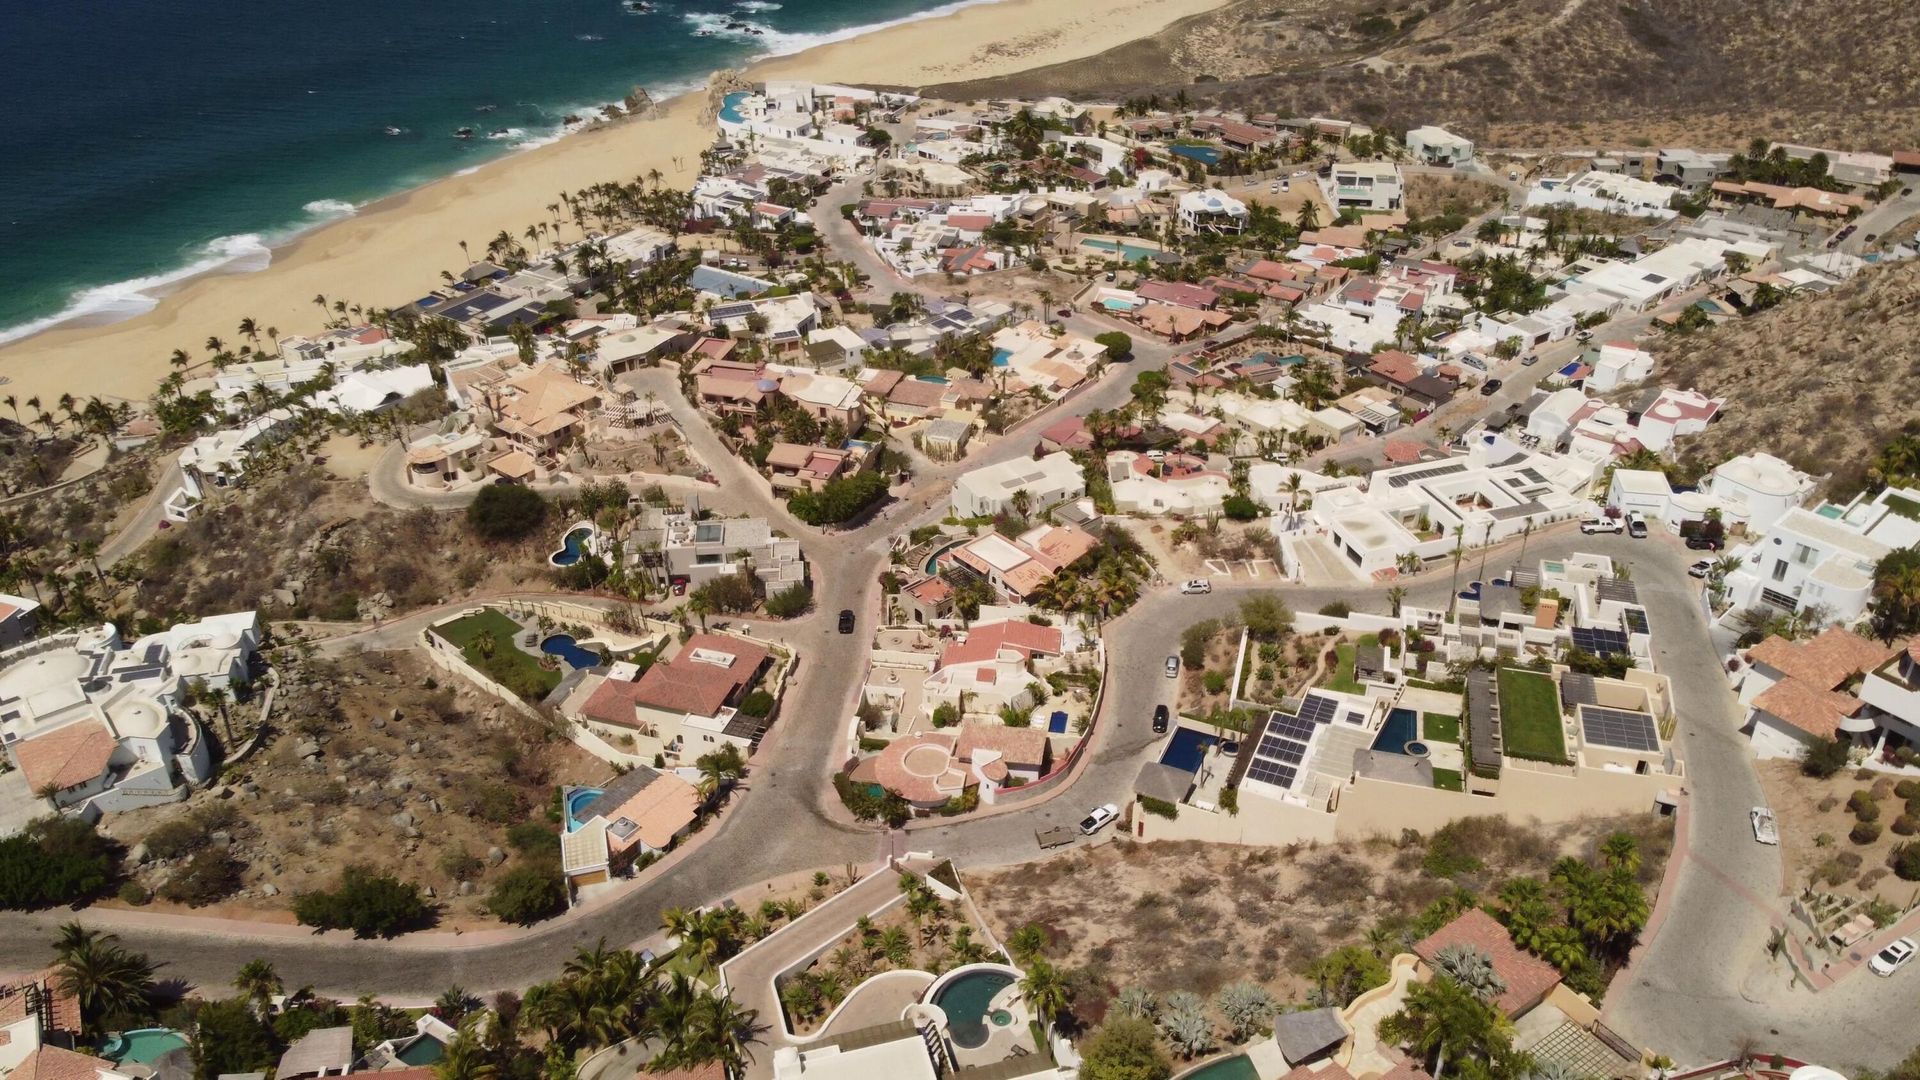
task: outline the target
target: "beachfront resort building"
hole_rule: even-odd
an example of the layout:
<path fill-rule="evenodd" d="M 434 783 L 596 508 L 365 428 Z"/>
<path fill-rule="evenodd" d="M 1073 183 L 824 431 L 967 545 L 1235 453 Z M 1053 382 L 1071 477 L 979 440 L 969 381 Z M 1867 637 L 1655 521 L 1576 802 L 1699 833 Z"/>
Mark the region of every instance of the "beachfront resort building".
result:
<path fill-rule="evenodd" d="M 0 738 L 19 779 L 8 778 L 61 810 L 79 808 L 93 815 L 179 800 L 188 785 L 204 782 L 212 775 L 207 735 L 185 707 L 191 683 L 216 691 L 233 691 L 245 685 L 262 629 L 256 612 L 241 612 L 185 623 L 127 644 L 112 624 L 34 640 L 0 654 Z"/>

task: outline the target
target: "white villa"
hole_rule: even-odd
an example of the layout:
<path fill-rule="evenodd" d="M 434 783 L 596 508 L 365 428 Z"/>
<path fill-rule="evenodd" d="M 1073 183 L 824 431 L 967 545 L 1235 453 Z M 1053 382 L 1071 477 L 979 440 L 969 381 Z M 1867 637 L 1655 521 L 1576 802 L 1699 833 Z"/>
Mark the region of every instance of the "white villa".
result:
<path fill-rule="evenodd" d="M 1031 512 L 1066 500 L 1079 498 L 1086 493 L 1084 475 L 1069 453 L 1058 451 L 1038 459 L 1017 459 L 968 471 L 955 481 L 950 502 L 957 518 L 989 517 L 1013 510 L 1015 493 L 1025 490 L 1030 498 Z"/>
<path fill-rule="evenodd" d="M 1250 214 L 1245 204 L 1221 191 L 1213 189 L 1197 189 L 1181 193 L 1176 204 L 1180 227 L 1186 232 L 1239 233 L 1245 230 Z"/>
<path fill-rule="evenodd" d="M 1871 598 L 1874 566 L 1891 551 L 1920 543 L 1920 489 L 1890 488 L 1870 496 L 1862 495 L 1844 507 L 1826 503 L 1812 510 L 1797 506 L 1787 510 L 1745 545 L 1729 553 L 1743 565 L 1725 578 L 1732 603 L 1738 608 L 1766 605 L 1791 614 L 1810 604 L 1821 604 L 1834 622 L 1849 623 L 1864 614 Z"/>
<path fill-rule="evenodd" d="M 190 682 L 219 691 L 244 684 L 262 632 L 257 613 L 244 611 L 179 625 L 127 645 L 112 624 L 39 639 L 0 654 L 0 739 L 28 789 L 64 809 L 85 806 L 96 814 L 179 800 L 188 786 L 211 777 L 211 755 L 199 724 L 182 709 Z"/>
<path fill-rule="evenodd" d="M 1528 191 L 1526 202 L 1527 207 L 1564 205 L 1582 209 L 1666 220 L 1676 217 L 1678 213 L 1669 207 L 1677 192 L 1675 188 L 1627 175 L 1589 171 L 1573 177 L 1542 178 Z"/>
<path fill-rule="evenodd" d="M 1475 146 L 1471 140 L 1453 134 L 1438 126 L 1423 126 L 1408 131 L 1404 140 L 1409 153 L 1427 164 L 1446 166 L 1456 166 L 1472 161 Z"/>

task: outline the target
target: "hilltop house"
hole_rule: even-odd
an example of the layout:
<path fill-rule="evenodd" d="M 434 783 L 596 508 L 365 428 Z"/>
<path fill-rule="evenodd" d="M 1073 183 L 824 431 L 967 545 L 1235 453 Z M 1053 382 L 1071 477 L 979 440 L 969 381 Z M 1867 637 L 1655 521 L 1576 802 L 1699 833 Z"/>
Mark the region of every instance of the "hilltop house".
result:
<path fill-rule="evenodd" d="M 245 685 L 262 630 L 256 613 L 245 611 L 187 623 L 125 645 L 114 626 L 106 625 L 29 642 L 0 655 L 0 731 L 6 753 L 28 790 L 63 808 L 87 805 L 98 811 L 119 811 L 176 800 L 187 786 L 211 777 L 211 755 L 199 723 L 183 709 L 189 682 L 218 690 Z"/>
<path fill-rule="evenodd" d="M 691 830 L 702 800 L 694 786 L 675 774 L 636 765 L 598 789 L 569 789 L 567 819 L 561 826 L 562 869 L 571 885 L 578 887 L 600 883 L 626 870 L 641 855 L 664 852 Z M 575 807 L 572 798 L 583 791 L 585 800 Z"/>
<path fill-rule="evenodd" d="M 1749 736 L 1758 758 L 1797 757 L 1812 740 L 1838 737 L 1852 741 L 1878 741 L 1881 725 L 1857 692 L 1867 681 L 1867 672 L 1879 673 L 1885 689 L 1904 689 L 1912 664 L 1912 649 L 1904 643 L 1887 645 L 1860 636 L 1840 627 L 1830 627 L 1811 640 L 1796 642 L 1774 634 L 1746 651 L 1747 668 L 1740 677 L 1739 700 L 1748 707 Z M 1884 703 L 1900 705 L 1900 693 L 1880 695 Z M 1903 657 L 1899 665 L 1888 664 Z"/>
<path fill-rule="evenodd" d="M 989 532 L 953 550 L 952 557 L 961 565 L 980 575 L 991 587 L 1016 600 L 1024 601 L 1038 593 L 1058 572 L 1071 566 L 1098 546 L 1097 538 L 1075 526 L 1041 524 L 1014 538 L 1005 537 L 996 532 Z"/>

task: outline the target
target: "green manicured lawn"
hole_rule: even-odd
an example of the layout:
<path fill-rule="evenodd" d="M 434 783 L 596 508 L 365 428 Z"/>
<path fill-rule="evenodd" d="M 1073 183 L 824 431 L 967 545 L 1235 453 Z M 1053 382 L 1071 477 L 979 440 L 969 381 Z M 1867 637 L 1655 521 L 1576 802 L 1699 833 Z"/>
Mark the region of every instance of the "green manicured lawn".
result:
<path fill-rule="evenodd" d="M 1437 742 L 1458 745 L 1460 741 L 1459 734 L 1460 725 L 1458 716 L 1431 713 L 1425 713 L 1422 717 L 1422 738 L 1429 743 Z"/>
<path fill-rule="evenodd" d="M 1336 648 L 1338 659 L 1334 670 L 1329 676 L 1325 686 L 1329 690 L 1354 694 L 1364 694 L 1364 687 L 1355 679 L 1356 645 L 1378 645 L 1378 636 L 1373 634 L 1362 635 L 1357 643 L 1341 643 Z"/>
<path fill-rule="evenodd" d="M 537 700 L 558 684 L 562 677 L 561 671 L 542 668 L 537 660 L 520 649 L 513 640 L 522 631 L 518 624 L 499 611 L 489 608 L 437 628 L 435 632 L 461 649 L 465 659 L 483 673 L 529 700 Z M 481 640 L 489 634 L 493 643 L 489 655 L 481 649 Z"/>
<path fill-rule="evenodd" d="M 1446 769 L 1435 769 L 1433 773 L 1434 788 L 1442 790 L 1460 792 L 1464 791 L 1463 777 L 1460 771 Z"/>
<path fill-rule="evenodd" d="M 1543 674 L 1511 668 L 1503 668 L 1497 673 L 1505 754 L 1517 758 L 1561 764 L 1567 762 L 1557 691 L 1552 679 Z"/>

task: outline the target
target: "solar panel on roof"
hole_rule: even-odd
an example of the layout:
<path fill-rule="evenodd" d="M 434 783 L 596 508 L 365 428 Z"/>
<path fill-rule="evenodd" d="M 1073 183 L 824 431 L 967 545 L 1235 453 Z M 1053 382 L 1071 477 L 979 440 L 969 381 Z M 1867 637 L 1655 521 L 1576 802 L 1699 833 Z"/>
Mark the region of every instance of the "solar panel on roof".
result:
<path fill-rule="evenodd" d="M 1437 477 L 1465 471 L 1467 466 L 1461 463 L 1452 463 L 1393 475 L 1388 478 L 1391 487 L 1398 488 L 1414 483 Z"/>
<path fill-rule="evenodd" d="M 1257 760 L 1248 770 L 1247 778 L 1273 784 L 1285 788 L 1290 788 L 1297 774 L 1297 770 L 1291 766 L 1283 766 Z"/>
<path fill-rule="evenodd" d="M 1276 715 L 1268 726 L 1268 733 L 1304 742 L 1311 738 L 1314 727 L 1312 723 L 1298 717 L 1281 715 Z"/>
<path fill-rule="evenodd" d="M 1306 748 L 1304 744 L 1291 740 L 1268 736 L 1261 741 L 1257 751 L 1257 757 L 1269 758 L 1281 763 L 1296 764 L 1303 759 Z"/>
<path fill-rule="evenodd" d="M 1576 627 L 1571 632 L 1573 643 L 1577 648 L 1603 656 L 1627 652 L 1627 639 L 1624 631 Z"/>
<path fill-rule="evenodd" d="M 1593 705 L 1597 703 L 1594 681 L 1590 675 L 1569 671 L 1561 676 L 1559 688 L 1563 706 L 1568 707 L 1579 705 Z"/>
<path fill-rule="evenodd" d="M 1632 632 L 1644 634 L 1650 633 L 1650 626 L 1647 614 L 1643 608 L 1626 608 L 1623 613 L 1623 617 L 1628 627 Z"/>
<path fill-rule="evenodd" d="M 1299 719 L 1315 724 L 1330 723 L 1337 714 L 1339 706 L 1335 700 L 1318 694 L 1310 694 L 1304 699 L 1299 715 Z"/>
<path fill-rule="evenodd" d="M 1643 752 L 1658 750 L 1657 732 L 1651 716 L 1644 713 L 1588 706 L 1580 711 L 1584 740 L 1590 744 Z"/>

